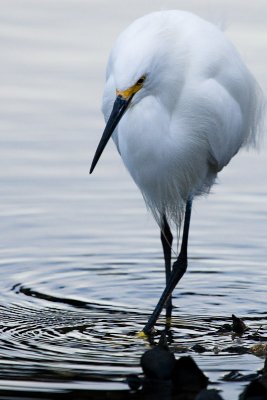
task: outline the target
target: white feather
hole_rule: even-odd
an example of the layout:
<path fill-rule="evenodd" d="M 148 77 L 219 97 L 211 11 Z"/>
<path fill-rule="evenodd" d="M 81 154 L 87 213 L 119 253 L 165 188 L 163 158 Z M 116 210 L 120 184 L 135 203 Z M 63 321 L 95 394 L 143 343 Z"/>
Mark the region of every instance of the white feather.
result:
<path fill-rule="evenodd" d="M 132 86 L 143 75 L 147 75 L 144 87 L 136 94 L 114 133 L 113 137 L 123 160 L 132 177 L 140 189 L 157 222 L 161 224 L 163 214 L 178 226 L 181 222 L 185 204 L 188 198 L 208 192 L 218 173 L 243 146 L 253 146 L 258 142 L 263 105 L 263 97 L 255 80 L 241 59 L 237 51 L 225 36 L 223 32 L 213 25 L 190 13 L 182 11 L 162 11 L 145 16 L 135 21 L 118 37 L 110 56 L 107 69 L 107 80 L 103 98 L 103 110 L 106 121 L 110 114 L 115 97 L 115 89 L 124 90 Z"/>

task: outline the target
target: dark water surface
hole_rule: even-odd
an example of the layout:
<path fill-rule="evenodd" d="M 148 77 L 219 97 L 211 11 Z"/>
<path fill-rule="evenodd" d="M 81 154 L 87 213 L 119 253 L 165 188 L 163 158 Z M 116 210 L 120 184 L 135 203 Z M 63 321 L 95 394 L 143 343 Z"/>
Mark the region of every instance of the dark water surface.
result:
<path fill-rule="evenodd" d="M 240 49 L 265 91 L 267 87 L 266 69 L 267 37 L 266 21 L 267 7 L 262 0 L 246 6 L 239 0 L 233 4 L 218 1 L 216 8 L 209 9 L 208 2 L 146 2 L 136 1 L 127 6 L 121 1 L 10 1 L 1 3 L 0 29 L 1 33 L 0 182 L 0 222 L 1 226 L 0 259 L 0 398 L 36 392 L 48 398 L 73 391 L 84 393 L 89 390 L 126 390 L 125 378 L 128 373 L 140 373 L 139 358 L 148 347 L 147 342 L 134 335 L 141 330 L 164 286 L 164 270 L 158 230 L 150 215 L 146 212 L 142 198 L 121 163 L 113 145 L 109 144 L 94 175 L 89 177 L 88 170 L 99 137 L 104 126 L 100 110 L 104 71 L 108 51 L 116 35 L 134 18 L 157 8 L 184 7 L 208 17 L 222 13 L 230 22 L 229 35 Z M 251 346 L 256 343 L 246 335 L 240 338 L 216 334 L 218 328 L 230 319 L 232 313 L 244 318 L 253 333 L 262 325 L 261 333 L 266 335 L 267 325 L 266 294 L 267 271 L 266 264 L 267 185 L 266 172 L 267 152 L 263 149 L 260 154 L 241 152 L 220 176 L 220 185 L 215 186 L 209 198 L 196 201 L 193 209 L 188 272 L 175 292 L 172 345 L 177 354 L 191 354 L 217 388 L 221 389 L 225 399 L 236 400 L 245 383 L 228 383 L 221 380 L 223 374 L 235 369 L 245 374 L 254 372 L 263 366 L 263 359 L 251 354 L 240 355 L 226 350 L 231 345 Z M 204 354 L 196 354 L 191 348 L 200 343 L 208 349 Z M 165 322 L 161 318 L 158 328 Z"/>

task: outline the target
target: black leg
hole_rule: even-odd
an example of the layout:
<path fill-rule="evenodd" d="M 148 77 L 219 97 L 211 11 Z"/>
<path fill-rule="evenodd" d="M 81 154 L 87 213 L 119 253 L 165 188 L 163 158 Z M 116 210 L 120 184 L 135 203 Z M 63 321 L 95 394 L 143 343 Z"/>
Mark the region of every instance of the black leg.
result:
<path fill-rule="evenodd" d="M 184 274 L 187 268 L 187 252 L 188 238 L 190 222 L 191 214 L 192 200 L 189 200 L 186 205 L 183 233 L 181 248 L 179 255 L 176 261 L 174 262 L 172 271 L 170 277 L 157 305 L 144 328 L 143 332 L 147 334 L 150 333 L 158 318 L 164 306 L 167 302 L 171 295 L 173 290 Z"/>
<path fill-rule="evenodd" d="M 166 287 L 167 285 L 171 275 L 171 251 L 173 239 L 173 236 L 170 229 L 169 225 L 165 216 L 163 216 L 162 222 L 161 239 L 163 250 L 165 263 L 166 283 Z M 166 316 L 167 320 L 171 317 L 172 307 L 172 302 L 171 295 L 166 303 Z"/>

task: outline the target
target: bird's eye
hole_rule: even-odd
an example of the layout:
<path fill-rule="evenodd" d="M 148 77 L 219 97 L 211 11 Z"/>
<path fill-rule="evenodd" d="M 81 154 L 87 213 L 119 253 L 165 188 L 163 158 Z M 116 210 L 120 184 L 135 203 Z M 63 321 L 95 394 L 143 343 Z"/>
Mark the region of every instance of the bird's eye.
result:
<path fill-rule="evenodd" d="M 141 85 L 143 84 L 145 80 L 145 76 L 142 76 L 136 83 L 136 85 L 140 86 Z"/>

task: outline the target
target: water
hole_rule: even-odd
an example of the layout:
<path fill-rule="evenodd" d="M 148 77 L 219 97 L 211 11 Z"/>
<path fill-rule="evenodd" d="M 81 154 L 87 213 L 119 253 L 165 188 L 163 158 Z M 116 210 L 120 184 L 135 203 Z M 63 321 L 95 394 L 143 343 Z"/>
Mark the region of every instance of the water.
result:
<path fill-rule="evenodd" d="M 134 334 L 142 328 L 164 285 L 164 272 L 159 235 L 156 225 L 146 211 L 140 195 L 122 165 L 113 145 L 109 144 L 95 174 L 89 177 L 88 171 L 93 154 L 104 125 L 100 111 L 105 65 L 109 49 L 116 35 L 136 17 L 154 9 L 177 7 L 177 2 L 134 2 L 131 6 L 120 0 L 111 2 L 81 1 L 11 1 L 1 3 L 0 29 L 1 33 L 0 154 L 0 218 L 1 230 L 0 253 L 1 272 L 0 293 L 0 398 L 33 393 L 49 397 L 77 393 L 81 396 L 93 390 L 126 390 L 125 376 L 130 373 L 140 373 L 139 358 L 148 345 Z M 267 190 L 265 169 L 267 153 L 264 149 L 260 154 L 242 152 L 220 176 L 220 185 L 215 186 L 210 198 L 198 200 L 194 206 L 190 239 L 190 267 L 175 293 L 175 306 L 173 322 L 174 348 L 177 354 L 191 354 L 217 388 L 221 389 L 225 399 L 236 399 L 245 383 L 225 383 L 220 378 L 234 368 L 246 374 L 261 368 L 264 360 L 253 355 L 231 354 L 224 350 L 234 343 L 250 347 L 254 342 L 249 338 L 237 339 L 216 334 L 218 327 L 229 320 L 232 313 L 244 317 L 253 332 L 262 325 L 266 334 L 266 256 Z M 180 1 L 178 6 L 215 20 L 221 15 L 230 22 L 228 33 L 241 51 L 262 86 L 266 90 L 265 58 L 267 39 L 266 19 L 267 7 L 263 1 L 258 1 L 258 7 L 240 2 L 216 2 L 216 9 L 208 2 Z M 190 349 L 196 343 L 202 344 L 209 350 L 199 356 Z"/>

